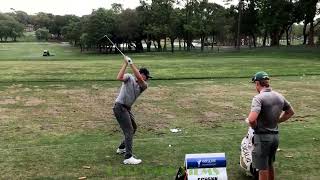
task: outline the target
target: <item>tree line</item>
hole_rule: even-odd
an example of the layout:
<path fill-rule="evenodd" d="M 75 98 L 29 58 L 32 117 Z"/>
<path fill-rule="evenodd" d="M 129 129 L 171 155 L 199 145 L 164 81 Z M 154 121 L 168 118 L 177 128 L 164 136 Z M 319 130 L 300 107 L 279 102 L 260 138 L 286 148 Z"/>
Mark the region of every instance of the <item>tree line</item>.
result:
<path fill-rule="evenodd" d="M 235 6 L 225 7 L 207 0 L 141 0 L 139 6 L 134 9 L 123 9 L 122 4 L 113 4 L 111 9 L 100 8 L 92 11 L 91 14 L 80 17 L 73 15 L 65 15 L 63 16 L 40 12 L 35 15 L 29 15 L 22 11 L 15 11 L 11 13 L 0 13 L 0 41 L 7 41 L 8 37 L 14 41 L 19 37 L 23 35 L 24 27 L 31 24 L 34 28 L 38 39 L 46 39 L 50 38 L 59 40 L 70 41 L 73 45 L 81 48 L 81 50 L 90 49 L 99 49 L 103 51 L 109 52 L 113 51 L 111 44 L 101 37 L 107 35 L 120 47 L 139 52 L 144 51 L 144 44 L 147 51 L 151 51 L 152 48 L 158 51 L 166 51 L 168 47 L 173 51 L 176 43 L 179 49 L 183 49 L 188 51 L 193 48 L 193 42 L 197 41 L 200 45 L 202 51 L 206 45 L 212 48 L 215 45 L 237 45 L 237 40 L 241 40 L 253 46 L 257 46 L 258 39 L 262 46 L 280 46 L 280 39 L 286 39 L 286 44 L 290 46 L 293 32 L 296 26 L 302 27 L 302 44 L 314 45 L 314 37 L 320 35 L 319 28 L 320 19 L 314 18 L 320 14 L 319 0 L 239 0 L 239 4 Z M 267 43 L 269 39 L 271 43 Z"/>

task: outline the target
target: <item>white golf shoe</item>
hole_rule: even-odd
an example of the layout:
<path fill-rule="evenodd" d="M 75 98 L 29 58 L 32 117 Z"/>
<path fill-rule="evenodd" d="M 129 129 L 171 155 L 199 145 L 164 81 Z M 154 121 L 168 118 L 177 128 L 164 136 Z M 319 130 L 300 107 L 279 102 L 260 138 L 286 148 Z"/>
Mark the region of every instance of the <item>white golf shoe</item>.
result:
<path fill-rule="evenodd" d="M 126 151 L 125 147 L 124 149 L 122 149 L 118 148 L 116 151 L 117 154 L 124 154 Z"/>
<path fill-rule="evenodd" d="M 133 157 L 124 160 L 123 163 L 126 164 L 136 165 L 141 163 L 143 161 L 141 159 L 137 159 L 132 156 Z"/>

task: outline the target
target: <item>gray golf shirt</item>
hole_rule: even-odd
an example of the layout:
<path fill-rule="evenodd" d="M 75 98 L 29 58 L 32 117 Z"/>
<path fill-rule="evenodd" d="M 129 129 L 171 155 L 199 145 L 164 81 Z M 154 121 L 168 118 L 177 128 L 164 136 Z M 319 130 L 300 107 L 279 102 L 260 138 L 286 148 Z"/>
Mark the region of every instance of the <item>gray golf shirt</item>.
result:
<path fill-rule="evenodd" d="M 141 86 L 136 82 L 136 78 L 133 75 L 129 74 L 125 74 L 124 76 L 124 80 L 121 87 L 120 92 L 116 100 L 116 103 L 119 103 L 124 105 L 128 107 L 131 107 L 135 101 L 142 92 L 147 89 L 148 86 L 146 82 L 145 85 L 146 86 Z"/>
<path fill-rule="evenodd" d="M 283 110 L 284 111 L 289 110 L 291 107 L 290 103 L 284 98 L 281 94 L 274 91 L 273 92 L 271 88 L 265 88 L 261 90 L 260 94 L 257 95 L 253 98 L 251 107 L 251 111 L 259 113 L 257 120 L 257 125 L 254 129 L 255 133 L 259 133 L 278 132 L 278 127 L 277 122 Z"/>

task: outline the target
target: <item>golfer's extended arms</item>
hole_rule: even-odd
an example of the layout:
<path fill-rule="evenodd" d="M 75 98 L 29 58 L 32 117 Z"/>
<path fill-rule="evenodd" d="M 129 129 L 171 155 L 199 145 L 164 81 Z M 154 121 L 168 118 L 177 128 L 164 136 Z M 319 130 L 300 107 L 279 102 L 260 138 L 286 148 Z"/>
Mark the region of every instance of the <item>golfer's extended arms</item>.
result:
<path fill-rule="evenodd" d="M 118 74 L 117 79 L 117 80 L 122 81 L 124 81 L 124 76 L 126 69 L 127 65 L 128 65 L 127 61 L 125 61 L 122 66 Z"/>
<path fill-rule="evenodd" d="M 281 114 L 279 119 L 278 122 L 279 123 L 281 123 L 287 120 L 294 115 L 294 111 L 292 107 L 291 108 L 286 111 L 285 111 Z"/>
<path fill-rule="evenodd" d="M 128 65 L 130 66 L 134 74 L 137 79 L 139 85 L 143 85 L 144 87 L 145 83 L 145 82 L 138 69 L 134 64 L 133 64 Z"/>
<path fill-rule="evenodd" d="M 259 113 L 252 111 L 249 113 L 248 119 L 249 121 L 249 125 L 253 128 L 255 128 L 257 125 L 257 120 Z"/>

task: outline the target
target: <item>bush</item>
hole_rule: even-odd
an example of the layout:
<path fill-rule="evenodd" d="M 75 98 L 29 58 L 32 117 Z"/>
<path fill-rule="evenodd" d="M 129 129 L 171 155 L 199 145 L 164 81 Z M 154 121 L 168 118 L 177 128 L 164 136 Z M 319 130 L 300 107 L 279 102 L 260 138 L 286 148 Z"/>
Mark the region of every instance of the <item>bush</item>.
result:
<path fill-rule="evenodd" d="M 39 40 L 45 40 L 47 41 L 50 36 L 49 30 L 45 28 L 40 28 L 36 30 L 36 38 Z"/>

